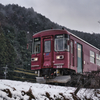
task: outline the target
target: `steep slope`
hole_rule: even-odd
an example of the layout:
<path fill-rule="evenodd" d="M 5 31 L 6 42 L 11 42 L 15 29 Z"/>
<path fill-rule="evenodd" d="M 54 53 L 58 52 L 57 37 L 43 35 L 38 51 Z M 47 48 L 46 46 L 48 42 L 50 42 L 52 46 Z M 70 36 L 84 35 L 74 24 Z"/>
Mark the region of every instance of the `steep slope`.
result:
<path fill-rule="evenodd" d="M 36 12 L 35 12 L 33 8 L 29 8 L 21 7 L 17 5 L 10 5 L 10 4 L 5 6 L 1 4 L 0 5 L 0 33 L 0 38 L 2 38 L 1 43 L 3 40 L 3 44 L 0 43 L 1 46 L 0 47 L 1 48 L 0 51 L 0 66 L 3 67 L 6 65 L 8 65 L 9 69 L 9 77 L 13 77 L 13 71 L 12 69 L 18 68 L 22 68 L 25 69 L 30 70 L 31 50 L 32 35 L 36 33 L 37 32 L 44 30 L 50 29 L 52 28 L 56 29 L 60 29 L 63 27 L 56 23 L 52 22 L 47 18 Z M 100 48 L 100 34 L 93 34 L 81 32 L 73 30 L 66 28 L 66 29 L 74 34 L 75 34 L 81 38 L 92 44 L 98 48 Z M 2 72 L 4 72 L 4 69 L 1 68 Z M 27 50 L 27 44 L 29 45 Z M 19 75 L 22 76 L 23 74 Z M 2 37 L 3 35 L 3 39 Z M 5 56 L 4 54 L 5 52 Z M 12 74 L 10 74 L 11 72 Z"/>

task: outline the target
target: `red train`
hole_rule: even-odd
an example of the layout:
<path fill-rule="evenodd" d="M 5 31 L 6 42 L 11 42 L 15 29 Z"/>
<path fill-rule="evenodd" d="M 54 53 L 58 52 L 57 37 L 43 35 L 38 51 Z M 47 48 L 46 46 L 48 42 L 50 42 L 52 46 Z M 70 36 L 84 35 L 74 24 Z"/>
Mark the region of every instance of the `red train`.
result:
<path fill-rule="evenodd" d="M 51 82 L 66 83 L 69 79 L 70 81 L 70 74 L 77 73 L 81 73 L 85 72 L 96 71 L 99 69 L 100 69 L 100 50 L 95 47 L 92 45 L 83 40 L 71 33 L 66 30 L 62 29 L 63 30 L 50 29 L 52 30 L 47 30 L 39 32 L 34 35 L 33 36 L 32 52 L 31 61 L 31 70 L 35 70 L 38 75 L 36 78 L 38 82 Z"/>

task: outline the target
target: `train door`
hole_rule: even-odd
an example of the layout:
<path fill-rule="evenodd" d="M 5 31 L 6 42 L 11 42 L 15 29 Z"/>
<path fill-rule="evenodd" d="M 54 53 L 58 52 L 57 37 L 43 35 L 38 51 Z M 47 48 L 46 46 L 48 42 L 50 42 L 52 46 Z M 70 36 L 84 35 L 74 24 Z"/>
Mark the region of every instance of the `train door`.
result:
<path fill-rule="evenodd" d="M 51 36 L 49 37 L 44 37 L 43 40 L 43 64 L 42 68 L 51 68 L 53 65 L 52 66 L 53 62 L 53 37 Z"/>
<path fill-rule="evenodd" d="M 82 64 L 83 66 L 82 62 L 83 58 L 82 60 L 82 45 L 78 43 L 77 44 L 77 71 L 78 73 L 82 73 L 82 69 L 83 67 Z"/>
<path fill-rule="evenodd" d="M 70 63 L 71 67 L 74 67 L 74 42 L 75 41 L 71 40 L 70 45 Z"/>

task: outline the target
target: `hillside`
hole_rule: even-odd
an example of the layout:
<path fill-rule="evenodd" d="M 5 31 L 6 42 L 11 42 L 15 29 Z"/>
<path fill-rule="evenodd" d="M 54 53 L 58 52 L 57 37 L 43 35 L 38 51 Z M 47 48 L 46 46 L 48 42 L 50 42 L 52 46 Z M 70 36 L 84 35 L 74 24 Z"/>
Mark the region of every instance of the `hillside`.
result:
<path fill-rule="evenodd" d="M 28 78 L 29 76 L 24 73 L 21 73 L 21 75 L 18 73 L 14 73 L 19 71 L 13 71 L 17 68 L 22 68 L 19 72 L 23 71 L 23 69 L 25 69 L 29 71 L 31 67 L 30 65 L 31 55 L 31 49 L 32 35 L 36 33 L 37 32 L 44 30 L 50 29 L 52 28 L 56 29 L 60 29 L 63 27 L 55 23 L 50 21 L 49 19 L 42 15 L 36 12 L 35 12 L 33 8 L 29 8 L 21 7 L 17 5 L 10 5 L 10 4 L 5 6 L 1 4 L 0 5 L 0 72 L 1 78 L 4 78 L 4 68 L 2 67 L 8 66 L 8 71 L 7 78 L 14 79 L 13 75 L 17 75 L 17 77 L 21 77 L 23 76 Z M 100 48 L 100 34 L 93 34 L 81 32 L 73 30 L 66 28 L 66 29 L 74 34 L 75 34 L 88 42 L 92 44 L 98 48 Z M 29 45 L 28 50 L 27 48 L 27 44 Z M 33 77 L 32 75 L 31 77 Z"/>

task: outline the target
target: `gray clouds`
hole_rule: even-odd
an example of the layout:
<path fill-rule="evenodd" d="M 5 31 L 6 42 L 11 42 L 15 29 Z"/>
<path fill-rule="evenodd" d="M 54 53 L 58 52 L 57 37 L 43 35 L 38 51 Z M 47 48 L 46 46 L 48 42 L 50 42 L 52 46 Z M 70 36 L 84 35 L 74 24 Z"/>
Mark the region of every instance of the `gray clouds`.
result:
<path fill-rule="evenodd" d="M 0 0 L 0 3 L 5 4 L 19 4 L 17 5 L 28 7 L 26 8 L 33 7 L 33 9 L 37 12 L 42 14 L 47 17 L 52 21 L 69 28 L 72 29 L 73 29 L 86 32 L 99 32 L 100 34 L 100 24 L 98 22 L 100 19 L 100 0 Z"/>

